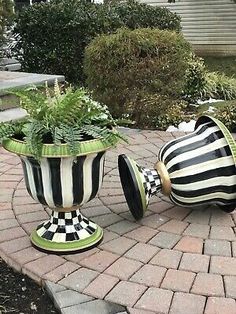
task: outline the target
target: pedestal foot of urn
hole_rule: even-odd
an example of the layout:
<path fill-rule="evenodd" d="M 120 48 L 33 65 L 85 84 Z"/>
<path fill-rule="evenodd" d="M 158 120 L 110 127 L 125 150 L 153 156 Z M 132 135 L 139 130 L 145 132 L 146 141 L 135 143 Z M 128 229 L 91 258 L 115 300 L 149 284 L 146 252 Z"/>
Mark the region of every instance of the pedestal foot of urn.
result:
<path fill-rule="evenodd" d="M 102 228 L 88 219 L 83 216 L 78 209 L 70 212 L 61 212 L 53 211 L 51 216 L 49 220 L 45 222 L 38 226 L 36 230 L 35 229 L 31 235 L 31 240 L 32 244 L 40 250 L 53 253 L 59 253 L 63 254 L 70 253 L 75 253 L 80 251 L 84 251 L 93 247 L 99 244 L 102 240 L 103 236 L 103 232 Z"/>

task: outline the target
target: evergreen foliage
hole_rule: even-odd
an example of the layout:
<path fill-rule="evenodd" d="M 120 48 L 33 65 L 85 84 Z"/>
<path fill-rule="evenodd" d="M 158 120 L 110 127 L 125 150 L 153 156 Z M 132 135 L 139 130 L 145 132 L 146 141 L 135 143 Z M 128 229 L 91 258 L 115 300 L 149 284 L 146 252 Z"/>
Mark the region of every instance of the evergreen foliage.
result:
<path fill-rule="evenodd" d="M 158 127 L 155 123 L 155 116 L 166 110 L 166 107 L 171 106 L 178 102 L 182 94 L 185 79 L 184 76 L 188 65 L 187 61 L 190 55 L 191 48 L 188 42 L 184 39 L 182 35 L 175 32 L 155 29 L 137 29 L 132 31 L 128 29 L 119 29 L 116 34 L 99 36 L 92 41 L 86 49 L 85 58 L 84 69 L 87 76 L 87 82 L 88 86 L 93 92 L 95 99 L 107 105 L 111 113 L 116 117 L 129 114 L 131 119 L 135 121 L 138 127 Z"/>
<path fill-rule="evenodd" d="M 120 27 L 126 26 L 132 29 L 142 27 L 148 27 L 180 31 L 180 18 L 175 13 L 171 13 L 168 9 L 151 6 L 130 0 L 112 5 L 102 4 L 98 4 L 84 0 L 51 0 L 50 3 L 41 3 L 35 4 L 26 8 L 20 12 L 15 29 L 15 34 L 19 34 L 18 43 L 15 48 L 15 53 L 22 65 L 22 69 L 27 72 L 55 74 L 61 74 L 65 75 L 67 81 L 71 83 L 80 83 L 84 81 L 83 66 L 84 51 L 87 44 L 95 37 L 100 34 L 115 32 Z"/>
<path fill-rule="evenodd" d="M 4 33 L 5 29 L 10 23 L 12 19 L 13 15 L 13 1 L 11 0 L 0 0 L 0 49 L 4 41 Z"/>

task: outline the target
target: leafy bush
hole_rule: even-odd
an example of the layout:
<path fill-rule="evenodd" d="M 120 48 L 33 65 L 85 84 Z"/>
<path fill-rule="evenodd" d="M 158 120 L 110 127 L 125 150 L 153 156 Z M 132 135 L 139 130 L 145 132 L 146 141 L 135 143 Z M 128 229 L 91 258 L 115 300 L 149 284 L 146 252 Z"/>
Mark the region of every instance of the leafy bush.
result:
<path fill-rule="evenodd" d="M 10 23 L 12 19 L 13 15 L 13 2 L 10 0 L 1 0 L 0 3 L 0 49 L 4 41 L 4 33 L 6 28 Z M 1 51 L 0 53 L 1 55 Z"/>
<path fill-rule="evenodd" d="M 232 132 L 236 132 L 236 100 L 230 100 L 232 101 L 218 102 L 210 105 L 215 109 L 212 115 L 223 122 L 228 129 Z M 207 112 L 202 112 L 205 113 Z"/>
<path fill-rule="evenodd" d="M 210 97 L 218 99 L 230 100 L 236 98 L 236 78 L 231 78 L 222 73 L 216 72 L 211 72 L 207 71 L 204 62 L 204 60 L 194 55 L 193 54 L 188 63 L 188 68 L 185 74 L 185 78 L 186 80 L 183 93 L 185 98 L 190 99 L 208 98 Z"/>
<path fill-rule="evenodd" d="M 173 99 L 168 96 L 156 94 L 152 95 L 149 94 L 133 106 L 135 111 L 133 115 L 135 119 L 137 125 L 141 128 L 153 128 L 161 130 L 166 130 L 170 124 L 176 126 L 185 119 L 185 121 L 190 120 L 190 116 L 186 115 L 186 111 L 187 105 L 185 101 L 178 99 Z"/>
<path fill-rule="evenodd" d="M 151 125 L 153 111 L 160 113 L 158 108 L 163 108 L 163 101 L 167 107 L 167 103 L 180 97 L 184 83 L 184 76 L 187 66 L 187 60 L 191 50 L 190 46 L 181 34 L 177 34 L 176 32 L 164 31 L 156 29 L 139 29 L 131 31 L 125 28 L 118 30 L 116 34 L 99 36 L 92 41 L 86 49 L 85 56 L 84 70 L 87 76 L 87 83 L 89 87 L 94 93 L 94 97 L 107 105 L 114 116 L 118 117 L 127 113 L 136 121 L 138 126 L 142 125 L 146 123 Z"/>
<path fill-rule="evenodd" d="M 172 13 L 166 9 L 152 7 L 145 4 L 140 4 L 131 0 L 126 3 L 116 4 L 113 6 L 98 4 L 83 0 L 53 0 L 48 3 L 43 3 L 35 4 L 26 8 L 20 12 L 15 31 L 19 35 L 19 41 L 16 47 L 15 51 L 21 62 L 23 70 L 31 72 L 42 73 L 64 74 L 69 82 L 79 82 L 83 81 L 83 69 L 82 65 L 85 47 L 96 35 L 104 33 L 110 33 L 125 25 L 131 28 L 141 27 L 146 26 L 180 30 L 180 19 L 176 14 Z"/>
<path fill-rule="evenodd" d="M 202 92 L 203 96 L 206 97 L 210 97 L 218 99 L 222 99 L 229 100 L 236 99 L 236 80 L 235 78 L 231 78 L 222 73 L 212 72 L 207 72 L 205 77 L 206 83 L 206 84 Z"/>
<path fill-rule="evenodd" d="M 205 66 L 204 61 L 203 59 L 198 57 L 194 54 L 192 54 L 188 62 L 188 67 L 185 74 L 185 84 L 183 93 L 184 95 L 187 99 L 191 99 L 200 98 L 203 91 L 206 85 L 206 70 Z"/>
<path fill-rule="evenodd" d="M 152 28 L 157 28 L 163 30 L 173 30 L 178 32 L 181 30 L 180 21 L 180 17 L 176 13 L 172 13 L 169 9 L 165 8 L 161 8 L 157 6 L 152 6 L 142 3 L 137 2 L 133 0 L 130 0 L 125 2 L 117 2 L 110 6 L 110 10 L 113 14 L 111 15 L 118 15 L 122 25 L 123 26 L 131 29 L 151 27 Z"/>

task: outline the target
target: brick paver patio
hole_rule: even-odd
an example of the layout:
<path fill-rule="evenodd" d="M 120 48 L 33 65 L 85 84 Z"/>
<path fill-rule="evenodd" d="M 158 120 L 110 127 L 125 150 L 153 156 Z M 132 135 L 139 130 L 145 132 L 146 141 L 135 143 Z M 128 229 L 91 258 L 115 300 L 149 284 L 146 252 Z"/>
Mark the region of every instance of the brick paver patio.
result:
<path fill-rule="evenodd" d="M 125 153 L 143 165 L 151 167 L 155 162 L 159 148 L 167 141 L 182 134 L 171 134 L 158 131 L 128 131 L 129 144 L 121 145 L 107 153 L 104 182 L 98 197 L 82 208 L 82 212 L 104 228 L 104 240 L 97 248 L 78 254 L 57 256 L 40 252 L 31 246 L 29 234 L 39 223 L 47 218 L 49 210 L 32 201 L 25 188 L 21 166 L 19 158 L 1 149 L 0 164 L 0 255 L 13 268 L 26 274 L 41 284 L 47 283 L 57 306 L 61 308 L 61 312 L 67 314 L 74 313 L 115 313 L 148 314 L 157 313 L 168 314 L 236 314 L 235 300 L 236 296 L 236 211 L 228 215 L 217 208 L 201 208 L 193 210 L 186 208 L 175 207 L 166 197 L 153 197 L 145 217 L 136 223 L 128 210 L 120 183 L 117 167 L 117 154 Z"/>

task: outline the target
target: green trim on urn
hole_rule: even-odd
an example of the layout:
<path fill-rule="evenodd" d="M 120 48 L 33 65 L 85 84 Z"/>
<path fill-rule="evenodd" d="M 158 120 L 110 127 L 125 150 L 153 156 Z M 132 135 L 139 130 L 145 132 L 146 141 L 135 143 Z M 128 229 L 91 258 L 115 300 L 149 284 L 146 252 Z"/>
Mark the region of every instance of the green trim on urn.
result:
<path fill-rule="evenodd" d="M 142 204 L 144 212 L 146 211 L 147 207 L 146 195 L 143 183 L 141 179 L 141 174 L 138 169 L 136 164 L 135 161 L 128 157 L 127 158 L 131 165 L 135 175 L 135 177 L 137 181 L 138 186 L 142 201 Z"/>
<path fill-rule="evenodd" d="M 196 126 L 198 126 L 202 119 L 203 120 L 206 118 L 210 119 L 219 127 L 223 134 L 230 148 L 234 160 L 235 166 L 236 164 L 236 144 L 234 139 L 232 135 L 225 125 L 219 120 L 211 116 L 205 115 L 203 116 L 201 116 L 197 121 Z"/>
<path fill-rule="evenodd" d="M 84 239 L 72 241 L 64 242 L 57 242 L 46 240 L 41 237 L 38 235 L 36 230 L 33 231 L 30 237 L 32 244 L 38 248 L 44 251 L 58 252 L 59 253 L 74 252 L 83 251 L 95 246 L 100 243 L 103 237 L 103 231 L 101 227 L 97 225 L 97 228 L 95 232 L 90 236 Z"/>
<path fill-rule="evenodd" d="M 76 151 L 78 148 L 78 153 L 76 153 L 76 156 L 81 156 L 99 152 L 104 151 L 112 147 L 117 143 L 119 139 L 117 137 L 117 142 L 114 143 L 114 145 L 109 144 L 103 139 L 95 139 L 86 141 L 82 141 L 75 147 Z M 53 145 L 55 144 L 43 144 L 42 151 L 42 157 L 52 158 L 55 157 L 68 157 L 73 156 L 67 144 Z M 5 149 L 13 153 L 20 155 L 29 156 L 34 156 L 31 152 L 29 147 L 26 142 L 18 140 L 12 138 L 10 139 L 4 140 L 2 144 Z"/>

